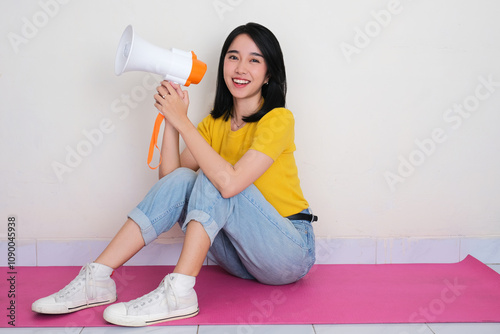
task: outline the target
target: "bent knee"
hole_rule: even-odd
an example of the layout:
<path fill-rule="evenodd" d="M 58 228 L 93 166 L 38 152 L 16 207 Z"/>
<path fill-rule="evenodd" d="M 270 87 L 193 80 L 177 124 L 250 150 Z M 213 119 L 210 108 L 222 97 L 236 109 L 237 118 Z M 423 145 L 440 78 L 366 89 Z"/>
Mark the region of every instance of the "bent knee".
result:
<path fill-rule="evenodd" d="M 196 178 L 197 174 L 198 173 L 189 168 L 183 167 L 179 167 L 163 177 L 162 179 L 168 177 L 173 177 L 192 178 Z"/>

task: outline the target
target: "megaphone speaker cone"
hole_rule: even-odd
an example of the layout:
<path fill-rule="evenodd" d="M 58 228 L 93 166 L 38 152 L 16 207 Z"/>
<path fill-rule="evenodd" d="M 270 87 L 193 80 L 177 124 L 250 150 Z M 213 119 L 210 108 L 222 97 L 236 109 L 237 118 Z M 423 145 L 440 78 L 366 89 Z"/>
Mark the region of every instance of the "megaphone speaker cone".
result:
<path fill-rule="evenodd" d="M 126 27 L 126 28 L 121 37 L 118 48 L 115 60 L 115 75 L 121 75 L 124 71 L 127 65 L 130 54 L 133 44 L 133 34 L 134 36 L 133 27 L 130 25 Z"/>

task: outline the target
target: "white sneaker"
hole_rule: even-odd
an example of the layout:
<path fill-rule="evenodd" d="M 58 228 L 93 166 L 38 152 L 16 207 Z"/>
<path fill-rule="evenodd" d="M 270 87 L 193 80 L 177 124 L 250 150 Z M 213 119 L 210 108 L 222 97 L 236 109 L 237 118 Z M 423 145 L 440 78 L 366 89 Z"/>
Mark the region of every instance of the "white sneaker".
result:
<path fill-rule="evenodd" d="M 127 326 L 144 326 L 162 322 L 192 317 L 198 314 L 199 310 L 196 292 L 193 288 L 195 283 L 195 277 L 174 273 L 166 276 L 155 290 L 137 299 L 124 303 L 113 304 L 105 309 L 103 316 L 105 320 L 116 325 Z"/>
<path fill-rule="evenodd" d="M 110 278 L 113 269 L 104 265 L 95 263 L 91 263 L 83 267 L 77 277 L 71 281 L 68 285 L 58 292 L 46 297 L 39 299 L 32 304 L 32 310 L 35 312 L 49 314 L 61 314 L 74 312 L 82 309 L 111 303 L 116 301 L 116 286 L 114 280 Z"/>

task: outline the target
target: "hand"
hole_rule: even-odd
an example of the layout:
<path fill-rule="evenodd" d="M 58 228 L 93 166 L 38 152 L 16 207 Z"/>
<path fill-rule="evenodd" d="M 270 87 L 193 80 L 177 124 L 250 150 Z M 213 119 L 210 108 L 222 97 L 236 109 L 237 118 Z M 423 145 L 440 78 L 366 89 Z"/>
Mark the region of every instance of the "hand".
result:
<path fill-rule="evenodd" d="M 155 106 L 159 111 L 172 126 L 178 130 L 181 125 L 190 121 L 187 117 L 187 112 L 189 104 L 189 99 L 188 92 L 182 90 L 179 84 L 173 83 L 166 81 L 162 81 L 161 86 L 157 87 L 158 94 L 154 95 L 155 101 Z"/>

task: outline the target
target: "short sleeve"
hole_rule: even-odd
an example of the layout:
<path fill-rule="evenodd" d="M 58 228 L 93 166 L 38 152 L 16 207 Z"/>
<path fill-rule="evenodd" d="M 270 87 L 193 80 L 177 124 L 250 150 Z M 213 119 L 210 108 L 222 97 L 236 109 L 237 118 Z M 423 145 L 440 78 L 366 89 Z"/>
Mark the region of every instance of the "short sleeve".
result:
<path fill-rule="evenodd" d="M 284 108 L 276 108 L 267 113 L 258 123 L 256 131 L 250 149 L 256 150 L 265 154 L 272 158 L 274 161 L 284 152 L 292 152 L 295 150 L 294 139 L 294 121 L 293 114 L 288 110 Z"/>
<path fill-rule="evenodd" d="M 214 118 L 210 115 L 208 115 L 198 124 L 197 129 L 198 131 L 202 136 L 209 144 L 210 145 L 212 145 L 212 139 L 213 135 L 212 135 L 214 123 Z"/>

